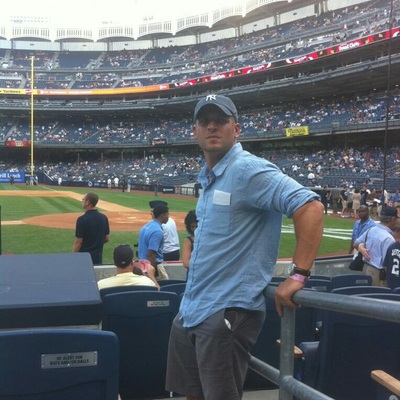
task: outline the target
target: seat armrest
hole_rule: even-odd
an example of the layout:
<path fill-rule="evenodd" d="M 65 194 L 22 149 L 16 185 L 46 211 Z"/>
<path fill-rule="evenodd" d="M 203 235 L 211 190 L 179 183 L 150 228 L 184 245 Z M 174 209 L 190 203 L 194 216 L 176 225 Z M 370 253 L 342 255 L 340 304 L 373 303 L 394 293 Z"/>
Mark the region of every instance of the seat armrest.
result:
<path fill-rule="evenodd" d="M 400 396 L 400 381 L 387 373 L 381 370 L 374 370 L 370 373 L 373 380 L 374 380 L 397 396 Z"/>
<path fill-rule="evenodd" d="M 299 347 L 295 346 L 294 347 L 294 358 L 297 359 L 301 359 L 301 358 L 303 354 L 302 350 Z M 281 340 L 279 339 L 276 340 L 276 344 L 279 348 L 281 345 Z"/>

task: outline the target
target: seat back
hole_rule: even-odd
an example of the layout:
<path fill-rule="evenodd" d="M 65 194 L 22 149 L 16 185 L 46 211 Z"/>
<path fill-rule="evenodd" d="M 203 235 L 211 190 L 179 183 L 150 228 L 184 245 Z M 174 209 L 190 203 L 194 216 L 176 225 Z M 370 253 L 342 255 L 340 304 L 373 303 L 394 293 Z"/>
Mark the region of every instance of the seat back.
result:
<path fill-rule="evenodd" d="M 314 275 L 313 273 L 310 277 L 310 279 L 317 279 L 331 281 L 331 277 L 326 275 Z"/>
<path fill-rule="evenodd" d="M 99 290 L 101 299 L 103 299 L 106 295 L 110 294 L 126 292 L 135 291 L 157 291 L 157 287 L 153 286 L 135 285 L 132 285 L 128 286 L 120 286 L 105 288 Z"/>
<path fill-rule="evenodd" d="M 353 295 L 373 293 L 392 293 L 391 289 L 386 287 L 376 286 L 349 286 L 347 287 L 341 287 L 332 289 L 332 293 L 339 294 Z"/>
<path fill-rule="evenodd" d="M 400 324 L 323 310 L 322 333 L 317 352 L 314 387 L 318 390 L 333 398 L 344 400 L 365 399 L 374 399 L 374 384 L 370 376 L 372 370 L 381 369 L 394 374 L 399 370 L 400 350 Z M 394 294 L 376 293 L 361 296 L 378 298 L 390 296 Z"/>
<path fill-rule="evenodd" d="M 179 283 L 186 283 L 186 281 L 185 280 L 177 279 L 164 279 L 162 280 L 158 280 L 158 283 L 160 287 L 167 285 Z"/>
<path fill-rule="evenodd" d="M 389 292 L 385 292 L 367 293 L 363 293 L 356 296 L 372 298 L 383 300 L 394 301 L 400 301 L 400 294 L 398 293 L 394 293 L 390 291 Z"/>
<path fill-rule="evenodd" d="M 311 289 L 313 290 L 325 292 L 329 292 L 332 290 L 333 286 L 331 281 L 324 279 L 320 279 L 310 278 L 307 282 L 304 287 L 307 289 Z"/>
<path fill-rule="evenodd" d="M 255 344 L 250 352 L 254 356 L 276 368 L 279 368 L 280 350 L 276 342 L 281 336 L 281 319 L 276 310 L 275 301 L 266 297 L 266 317 L 262 328 Z M 316 309 L 307 307 L 296 308 L 295 331 L 295 343 L 296 345 L 304 341 L 308 341 L 315 340 Z M 275 384 L 262 377 L 253 371 L 249 369 L 245 383 L 245 389 L 267 389 L 276 388 Z"/>
<path fill-rule="evenodd" d="M 371 286 L 372 284 L 372 280 L 371 276 L 363 274 L 343 274 L 339 275 L 333 276 L 331 278 L 331 283 L 332 281 L 333 288 L 353 286 Z"/>
<path fill-rule="evenodd" d="M 6 331 L 0 332 L 0 399 L 41 400 L 98 399 L 105 400 L 117 400 L 118 396 L 119 346 L 117 336 L 111 332 L 77 329 L 28 329 L 26 330 Z"/>
<path fill-rule="evenodd" d="M 163 291 L 167 291 L 175 293 L 179 296 L 183 293 L 184 293 L 186 286 L 186 282 L 181 282 L 183 283 L 178 283 L 166 285 L 162 286 L 160 290 Z"/>
<path fill-rule="evenodd" d="M 172 323 L 178 311 L 179 298 L 175 293 L 156 291 L 133 291 L 107 295 L 103 299 L 104 315 L 101 329 L 116 332 L 120 342 L 120 394 L 122 398 L 132 398 L 166 396 L 165 383 L 168 343 Z"/>
<path fill-rule="evenodd" d="M 271 281 L 271 283 L 280 283 L 286 280 L 288 278 L 284 276 L 272 276 Z"/>

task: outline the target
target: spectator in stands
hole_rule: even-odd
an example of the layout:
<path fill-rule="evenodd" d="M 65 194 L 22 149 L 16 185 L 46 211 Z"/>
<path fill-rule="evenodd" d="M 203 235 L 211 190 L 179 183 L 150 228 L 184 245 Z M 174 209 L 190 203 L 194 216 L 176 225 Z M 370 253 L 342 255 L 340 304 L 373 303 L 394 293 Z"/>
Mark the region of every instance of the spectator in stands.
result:
<path fill-rule="evenodd" d="M 376 225 L 368 230 L 358 238 L 356 239 L 355 244 L 356 248 L 362 253 L 364 262 L 363 273 L 372 277 L 372 285 L 377 286 L 387 286 L 385 271 L 383 267 L 383 262 L 388 248 L 395 241 L 393 235 L 392 228 L 396 225 L 398 217 L 396 208 L 387 206 L 382 209 L 380 217 L 380 223 Z M 367 233 L 368 234 L 367 241 L 366 238 Z"/>
<path fill-rule="evenodd" d="M 231 99 L 224 96 L 212 94 L 199 101 L 195 107 L 193 132 L 195 138 L 203 151 L 206 162 L 198 178 L 203 190 L 199 198 L 196 210 L 199 225 L 196 230 L 195 247 L 191 258 L 186 289 L 178 314 L 174 321 L 170 338 L 166 386 L 167 390 L 184 394 L 189 399 L 241 399 L 247 370 L 250 349 L 256 340 L 265 318 L 265 299 L 262 292 L 271 280 L 277 257 L 283 213 L 295 220 L 296 244 L 294 259 L 291 276 L 276 289 L 276 305 L 278 313 L 282 315 L 283 306 L 296 307 L 292 300 L 293 294 L 304 287 L 321 240 L 323 227 L 323 205 L 317 200 L 319 196 L 282 173 L 274 164 L 246 152 L 237 141 L 240 134 L 237 109 Z"/>
<path fill-rule="evenodd" d="M 394 235 L 395 241 L 388 249 L 384 260 L 383 265 L 386 270 L 387 276 L 387 286 L 392 289 L 400 286 L 400 276 L 399 272 L 400 268 L 400 219 L 397 219 L 395 225 L 392 230 Z"/>
<path fill-rule="evenodd" d="M 175 221 L 169 216 L 168 221 L 162 224 L 163 234 L 164 238 L 163 251 L 163 261 L 176 261 L 180 260 L 180 244 L 179 237 Z M 159 200 L 155 201 L 150 201 L 149 204 L 151 208 L 151 212 L 153 216 L 153 210 L 155 206 L 160 205 L 168 206 L 167 202 Z"/>
<path fill-rule="evenodd" d="M 340 189 L 337 187 L 333 187 L 335 188 L 332 188 L 330 196 L 330 201 L 332 205 L 333 213 L 336 214 L 338 213 L 338 209 L 340 200 Z"/>
<path fill-rule="evenodd" d="M 102 265 L 103 245 L 108 242 L 110 237 L 110 232 L 108 218 L 97 210 L 96 206 L 99 200 L 99 196 L 94 193 L 88 193 L 82 197 L 82 206 L 86 211 L 84 215 L 80 216 L 77 220 L 75 234 L 76 238 L 73 247 L 73 252 L 86 252 L 90 253 L 94 265 Z"/>
<path fill-rule="evenodd" d="M 190 259 L 193 250 L 195 229 L 197 228 L 197 219 L 196 215 L 195 210 L 190 210 L 186 216 L 184 221 L 186 229 L 188 233 L 183 242 L 182 261 L 184 268 L 189 268 Z"/>
<path fill-rule="evenodd" d="M 353 186 L 349 186 L 347 193 L 347 199 L 346 216 L 349 217 L 353 217 L 353 198 L 354 190 Z"/>
<path fill-rule="evenodd" d="M 156 278 L 155 277 L 155 270 L 153 266 L 151 264 L 149 260 L 145 259 L 135 259 L 133 262 L 133 273 L 134 273 L 138 275 L 147 275 L 154 283 L 156 287 L 160 290 L 160 287 L 158 282 Z"/>
<path fill-rule="evenodd" d="M 363 205 L 367 205 L 367 197 L 370 195 L 371 191 L 369 190 L 367 185 L 363 185 L 361 191 L 361 197 L 360 204 Z"/>
<path fill-rule="evenodd" d="M 369 214 L 369 210 L 366 205 L 362 205 L 357 209 L 357 213 L 360 219 L 356 221 L 353 226 L 352 236 L 350 245 L 349 254 L 356 252 L 354 246 L 355 240 L 359 237 L 370 228 L 376 225 L 375 221 L 370 218 Z"/>
<path fill-rule="evenodd" d="M 167 222 L 162 225 L 164 237 L 164 242 L 163 253 L 164 261 L 176 261 L 180 260 L 180 242 L 176 224 L 173 218 L 169 217 Z"/>
<path fill-rule="evenodd" d="M 348 191 L 348 187 L 346 184 L 343 189 L 340 192 L 340 199 L 342 206 L 342 213 L 341 217 L 344 218 L 344 217 L 348 217 L 347 210 Z"/>
<path fill-rule="evenodd" d="M 153 219 L 142 227 L 139 233 L 138 250 L 139 259 L 148 259 L 156 271 L 156 277 L 159 279 L 167 279 L 169 278 L 164 266 L 162 265 L 163 259 L 163 254 L 164 238 L 162 225 L 168 221 L 169 215 L 169 209 L 163 202 L 153 201 L 149 203 L 152 210 Z"/>
<path fill-rule="evenodd" d="M 391 198 L 390 198 L 393 203 L 394 206 L 396 207 L 400 205 L 400 193 L 399 189 L 397 189 L 394 194 L 392 194 Z"/>
<path fill-rule="evenodd" d="M 117 246 L 114 250 L 113 256 L 114 264 L 117 268 L 117 274 L 115 275 L 98 281 L 98 286 L 99 290 L 104 288 L 122 286 L 131 286 L 135 285 L 152 286 L 156 286 L 150 276 L 154 277 L 155 272 L 154 268 L 148 270 L 149 277 L 142 274 L 140 269 L 140 274 L 132 272 L 134 268 L 133 257 L 133 249 L 128 245 L 122 244 L 124 245 Z"/>
<path fill-rule="evenodd" d="M 328 213 L 328 204 L 330 193 L 330 192 L 327 185 L 324 185 L 322 190 L 321 191 L 320 195 L 322 204 L 324 205 L 324 210 L 326 216 Z"/>
<path fill-rule="evenodd" d="M 361 194 L 359 189 L 357 187 L 354 191 L 353 196 L 353 201 L 351 214 L 353 218 L 356 218 L 357 214 L 357 210 L 360 208 Z"/>

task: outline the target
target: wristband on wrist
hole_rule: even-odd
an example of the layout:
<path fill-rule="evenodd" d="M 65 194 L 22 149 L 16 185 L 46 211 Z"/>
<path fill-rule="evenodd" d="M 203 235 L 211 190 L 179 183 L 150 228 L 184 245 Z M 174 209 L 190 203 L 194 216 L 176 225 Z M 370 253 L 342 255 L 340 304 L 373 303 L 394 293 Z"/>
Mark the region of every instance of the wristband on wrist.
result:
<path fill-rule="evenodd" d="M 304 269 L 299 267 L 294 263 L 292 263 L 289 268 L 289 274 L 298 274 L 303 276 L 308 277 L 311 275 L 311 271 L 309 270 Z"/>
<path fill-rule="evenodd" d="M 304 284 L 307 283 L 307 282 L 309 278 L 303 275 L 297 274 L 290 274 L 289 277 L 291 279 L 300 282 Z"/>

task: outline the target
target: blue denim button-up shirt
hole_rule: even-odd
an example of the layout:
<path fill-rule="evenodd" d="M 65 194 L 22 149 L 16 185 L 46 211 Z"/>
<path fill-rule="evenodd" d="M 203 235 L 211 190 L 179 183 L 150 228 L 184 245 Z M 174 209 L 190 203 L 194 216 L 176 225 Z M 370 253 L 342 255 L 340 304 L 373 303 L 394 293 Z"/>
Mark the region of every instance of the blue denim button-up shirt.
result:
<path fill-rule="evenodd" d="M 197 325 L 219 310 L 230 307 L 240 307 L 251 310 L 265 310 L 265 301 L 262 291 L 269 283 L 276 263 L 279 247 L 283 213 L 290 218 L 296 210 L 306 203 L 314 199 L 318 199 L 318 195 L 282 173 L 275 165 L 244 150 L 238 142 L 209 173 L 207 164 L 202 170 L 198 179 L 203 189 L 198 201 L 196 211 L 198 226 L 195 232 L 194 248 L 191 258 L 185 294 L 181 304 L 180 313 L 184 326 L 189 327 Z"/>

